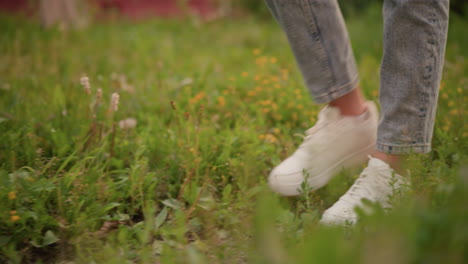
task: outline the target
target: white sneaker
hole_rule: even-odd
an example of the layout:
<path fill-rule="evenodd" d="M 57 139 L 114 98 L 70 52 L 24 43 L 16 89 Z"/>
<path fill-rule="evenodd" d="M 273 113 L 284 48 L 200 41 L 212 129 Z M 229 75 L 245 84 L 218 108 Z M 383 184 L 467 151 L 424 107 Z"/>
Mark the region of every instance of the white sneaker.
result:
<path fill-rule="evenodd" d="M 326 225 L 338 225 L 355 224 L 358 219 L 357 215 L 354 209 L 357 207 L 362 207 L 365 211 L 369 212 L 369 207 L 364 207 L 361 199 L 366 199 L 370 201 L 379 203 L 384 208 L 391 208 L 391 204 L 389 202 L 391 196 L 409 186 L 409 181 L 401 176 L 395 173 L 393 169 L 386 163 L 379 159 L 371 158 L 368 165 L 348 191 L 331 207 L 325 211 L 320 222 Z"/>
<path fill-rule="evenodd" d="M 378 112 L 374 102 L 367 102 L 367 111 L 359 116 L 343 116 L 337 107 L 327 106 L 319 112 L 319 119 L 316 125 L 306 131 L 306 136 L 304 141 L 294 153 L 275 168 L 270 174 L 268 181 L 271 188 L 280 194 L 286 196 L 292 196 L 301 194 L 301 185 L 307 178 L 308 190 L 315 190 L 327 184 L 331 178 L 337 174 L 340 170 L 358 165 L 365 164 L 368 155 L 373 151 L 375 146 L 378 121 Z"/>

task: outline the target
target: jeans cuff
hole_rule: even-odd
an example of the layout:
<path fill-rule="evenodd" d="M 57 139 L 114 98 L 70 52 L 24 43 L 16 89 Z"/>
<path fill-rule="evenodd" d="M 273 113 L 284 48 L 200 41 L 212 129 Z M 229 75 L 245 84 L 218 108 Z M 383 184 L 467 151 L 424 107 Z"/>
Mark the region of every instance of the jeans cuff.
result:
<path fill-rule="evenodd" d="M 427 153 L 431 151 L 431 144 L 401 144 L 403 145 L 393 144 L 377 143 L 376 145 L 376 149 L 381 152 L 389 154 L 406 154 L 423 153 Z"/>
<path fill-rule="evenodd" d="M 325 104 L 330 102 L 336 99 L 341 97 L 355 89 L 359 82 L 359 77 L 357 74 L 354 79 L 351 81 L 339 87 L 335 87 L 329 88 L 327 89 L 327 93 L 318 95 L 313 93 L 312 92 L 312 96 L 315 102 L 319 104 Z"/>

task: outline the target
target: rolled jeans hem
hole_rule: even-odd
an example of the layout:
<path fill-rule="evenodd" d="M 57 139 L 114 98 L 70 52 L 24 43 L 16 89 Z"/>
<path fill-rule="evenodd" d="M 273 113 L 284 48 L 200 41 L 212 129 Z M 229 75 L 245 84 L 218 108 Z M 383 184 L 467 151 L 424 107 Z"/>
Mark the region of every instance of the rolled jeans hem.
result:
<path fill-rule="evenodd" d="M 376 143 L 376 149 L 381 152 L 389 154 L 406 154 L 423 153 L 427 153 L 431 151 L 431 145 L 429 144 L 404 144 L 400 145 L 394 144 Z"/>
<path fill-rule="evenodd" d="M 355 89 L 359 82 L 359 77 L 357 74 L 353 79 L 353 80 L 337 88 L 333 89 L 334 88 L 328 89 L 330 91 L 324 94 L 316 95 L 312 92 L 312 96 L 315 102 L 321 104 L 329 103 L 334 100 L 343 96 Z"/>

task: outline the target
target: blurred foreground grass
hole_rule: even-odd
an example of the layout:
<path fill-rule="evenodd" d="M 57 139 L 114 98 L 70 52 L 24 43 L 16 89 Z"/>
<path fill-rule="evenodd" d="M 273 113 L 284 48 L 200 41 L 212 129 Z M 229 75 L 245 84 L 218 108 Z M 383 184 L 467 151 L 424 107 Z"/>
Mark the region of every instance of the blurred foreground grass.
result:
<path fill-rule="evenodd" d="M 313 124 L 321 107 L 313 104 L 303 86 L 286 41 L 275 23 L 252 18 L 229 19 L 208 23 L 192 20 L 177 21 L 157 20 L 134 24 L 125 22 L 94 25 L 85 31 L 65 32 L 58 29 L 45 30 L 30 22 L 0 14 L 0 166 L 0 262 L 46 263 L 72 261 L 79 263 L 419 263 L 466 263 L 468 259 L 468 155 L 467 104 L 468 100 L 467 21 L 452 17 L 434 138 L 434 151 L 429 155 L 411 157 L 410 167 L 414 189 L 408 196 L 396 201 L 397 208 L 388 214 L 377 208 L 374 215 L 364 216 L 362 223 L 353 228 L 324 228 L 317 225 L 322 211 L 334 203 L 360 173 L 359 169 L 344 172 L 326 188 L 296 199 L 281 199 L 267 190 L 265 180 L 272 167 L 291 153 L 302 140 L 302 132 Z M 366 15 L 350 19 L 348 24 L 360 70 L 363 88 L 368 98 L 377 100 L 379 65 L 381 50 L 381 20 L 378 8 L 373 8 Z M 79 82 L 81 75 L 88 75 L 91 85 L 91 94 L 86 93 Z M 111 93 L 120 93 L 120 103 L 116 112 L 110 109 Z"/>

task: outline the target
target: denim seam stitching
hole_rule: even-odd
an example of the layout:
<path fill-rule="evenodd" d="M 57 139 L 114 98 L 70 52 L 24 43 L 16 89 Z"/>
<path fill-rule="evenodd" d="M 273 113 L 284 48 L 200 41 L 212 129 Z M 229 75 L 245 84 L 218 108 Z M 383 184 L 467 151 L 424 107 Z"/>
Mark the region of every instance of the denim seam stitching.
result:
<path fill-rule="evenodd" d="M 423 145 L 408 145 L 392 146 L 386 145 L 379 143 L 376 144 L 376 149 L 383 152 L 391 154 L 400 154 L 421 153 L 426 153 L 430 152 L 431 148 L 431 144 Z"/>
<path fill-rule="evenodd" d="M 378 143 L 376 144 L 379 145 L 386 147 L 424 147 L 431 146 L 431 144 L 430 143 L 416 144 L 405 144 L 401 145 L 397 144 Z"/>
<path fill-rule="evenodd" d="M 431 12 L 430 10 L 431 19 L 433 19 L 433 25 L 431 28 L 431 34 L 434 42 L 433 46 L 434 46 L 435 51 L 433 56 L 434 58 L 432 62 L 432 73 L 430 81 L 430 87 L 436 86 L 436 76 L 433 75 L 436 74 L 436 71 L 440 71 L 439 62 L 440 58 L 436 55 L 440 48 L 440 32 L 439 28 L 440 24 L 439 18 L 435 15 L 436 9 L 435 5 L 438 4 L 434 1 L 431 1 Z M 436 108 L 437 101 L 432 104 L 431 112 L 426 109 L 426 115 L 429 114 L 429 115 L 425 120 L 425 137 L 428 141 L 432 133 L 433 128 L 432 129 L 431 124 L 433 126 L 435 121 L 435 112 L 433 108 Z M 436 89 L 435 93 L 438 94 L 438 89 Z M 438 100 L 436 95 L 435 101 Z"/>
<path fill-rule="evenodd" d="M 309 18 L 313 20 L 314 21 L 308 21 L 309 25 L 314 28 L 317 32 L 319 36 L 319 41 L 320 51 L 322 54 L 322 58 L 320 58 L 320 62 L 326 62 L 326 66 L 327 76 L 329 78 L 329 82 L 332 83 L 336 83 L 336 77 L 333 72 L 329 54 L 323 41 L 323 37 L 316 19 L 316 16 L 311 5 L 308 0 L 304 0 L 306 1 L 301 1 L 303 8 L 307 8 L 308 12 L 304 10 L 305 12 L 309 14 Z M 310 29 L 309 27 L 309 34 L 311 34 Z"/>

